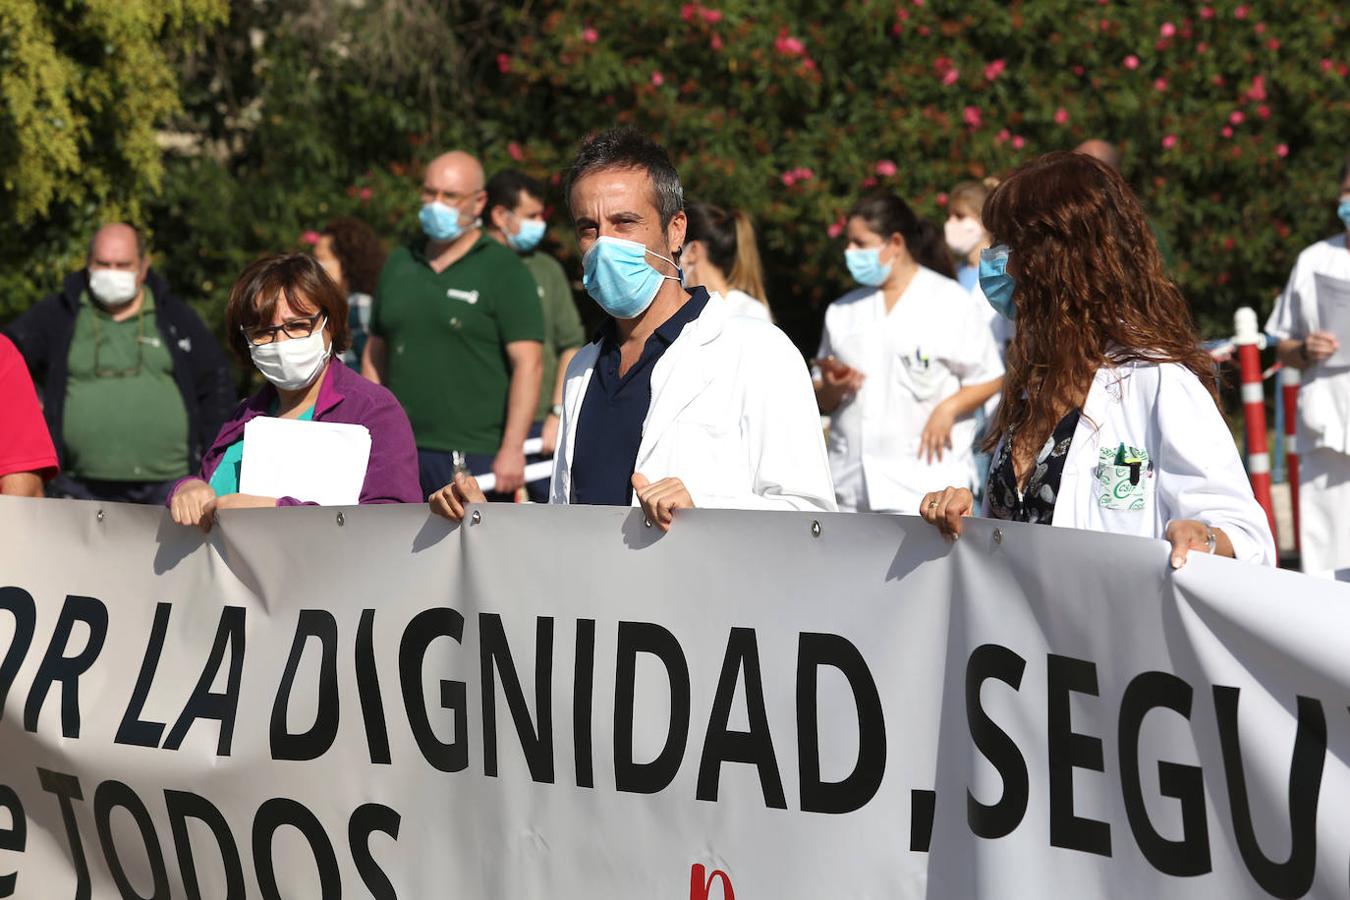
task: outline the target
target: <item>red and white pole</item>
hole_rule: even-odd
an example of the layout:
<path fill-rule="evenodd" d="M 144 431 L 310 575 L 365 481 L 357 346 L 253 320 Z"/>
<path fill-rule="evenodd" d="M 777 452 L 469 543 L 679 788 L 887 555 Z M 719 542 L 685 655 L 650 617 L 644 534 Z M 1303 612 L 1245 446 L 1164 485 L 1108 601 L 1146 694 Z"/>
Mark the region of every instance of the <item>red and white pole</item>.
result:
<path fill-rule="evenodd" d="M 1296 550 L 1300 549 L 1300 496 L 1299 457 L 1297 443 L 1297 406 L 1299 389 L 1301 382 L 1301 371 L 1285 366 L 1280 373 L 1280 383 L 1283 394 L 1285 465 L 1290 493 L 1293 519 L 1293 528 Z"/>
<path fill-rule="evenodd" d="M 1255 311 L 1245 307 L 1236 312 L 1234 343 L 1237 349 L 1241 381 L 1241 394 L 1244 410 L 1247 452 L 1247 468 L 1255 498 L 1266 512 L 1272 535 L 1276 530 L 1271 492 L 1270 458 L 1267 437 L 1263 388 L 1263 373 L 1260 361 L 1260 346 L 1262 342 Z"/>

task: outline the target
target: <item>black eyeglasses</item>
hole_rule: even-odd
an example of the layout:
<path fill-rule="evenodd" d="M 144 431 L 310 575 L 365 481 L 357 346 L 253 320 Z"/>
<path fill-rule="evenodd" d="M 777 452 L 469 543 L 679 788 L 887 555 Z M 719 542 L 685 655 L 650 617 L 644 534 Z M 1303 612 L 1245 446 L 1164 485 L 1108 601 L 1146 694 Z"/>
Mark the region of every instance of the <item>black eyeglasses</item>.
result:
<path fill-rule="evenodd" d="M 278 333 L 284 331 L 287 337 L 291 339 L 307 338 L 326 323 L 324 313 L 320 312 L 308 317 L 301 317 L 288 320 L 279 325 L 248 328 L 241 326 L 240 330 L 251 344 L 255 346 L 267 345 L 274 342 Z"/>

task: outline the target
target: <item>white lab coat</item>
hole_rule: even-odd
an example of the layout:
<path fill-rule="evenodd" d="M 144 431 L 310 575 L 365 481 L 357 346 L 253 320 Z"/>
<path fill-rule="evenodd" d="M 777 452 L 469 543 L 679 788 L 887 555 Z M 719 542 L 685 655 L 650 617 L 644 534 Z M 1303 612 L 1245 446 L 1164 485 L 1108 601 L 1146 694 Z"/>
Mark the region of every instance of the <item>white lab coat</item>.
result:
<path fill-rule="evenodd" d="M 801 355 L 778 328 L 764 321 L 730 314 L 727 304 L 715 293 L 697 319 L 689 323 L 656 363 L 651 378 L 652 395 L 634 468 L 653 482 L 668 477 L 680 478 L 697 507 L 833 511 L 836 507 L 812 385 Z M 567 369 L 550 503 L 569 503 L 577 423 L 600 350 L 598 341 L 581 348 Z"/>
<path fill-rule="evenodd" d="M 1230 537 L 1237 560 L 1274 565 L 1276 551 L 1266 515 L 1255 499 L 1232 435 L 1214 401 L 1196 376 L 1180 364 L 1125 363 L 1100 369 L 1091 386 L 1064 465 L 1052 525 L 1162 539 L 1171 520 L 1196 519 L 1221 529 Z M 1112 452 L 1121 445 L 1146 450 L 1151 464 L 1143 473 L 1143 509 L 1113 509 L 1104 504 L 1100 452 L 1104 449 Z"/>
<path fill-rule="evenodd" d="M 976 424 L 973 412 L 957 420 L 951 432 L 952 447 L 931 463 L 919 457 L 920 436 L 935 407 L 966 385 L 984 383 L 1002 376 L 1004 369 L 988 323 L 988 303 L 964 290 L 956 281 L 921 267 L 888 314 L 881 289 L 858 289 L 833 302 L 827 311 L 818 357 L 834 357 L 866 375 L 860 390 L 831 413 L 828 449 L 840 509 L 916 513 L 925 493 L 948 486 L 974 487 L 975 471 L 972 448 Z"/>
<path fill-rule="evenodd" d="M 739 315 L 762 320 L 768 322 L 772 321 L 770 310 L 766 303 L 760 301 L 746 293 L 732 288 L 723 297 L 728 306 L 731 315 Z"/>
<path fill-rule="evenodd" d="M 1297 451 L 1300 457 L 1300 549 L 1304 573 L 1350 581 L 1350 368 L 1330 368 L 1318 363 L 1302 370 L 1298 404 Z M 1346 232 L 1311 245 L 1301 253 L 1267 323 L 1266 331 L 1281 339 L 1302 339 L 1313 331 L 1321 330 L 1316 287 L 1316 274 L 1350 281 L 1350 256 Z M 1350 341 L 1350 333 L 1336 335 L 1343 345 Z"/>

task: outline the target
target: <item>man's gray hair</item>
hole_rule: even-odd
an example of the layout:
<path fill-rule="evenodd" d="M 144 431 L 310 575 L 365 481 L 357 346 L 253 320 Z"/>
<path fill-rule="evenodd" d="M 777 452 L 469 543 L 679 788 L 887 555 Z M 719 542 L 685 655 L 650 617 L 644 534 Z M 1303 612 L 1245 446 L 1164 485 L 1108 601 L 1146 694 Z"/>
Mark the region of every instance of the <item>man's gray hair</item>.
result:
<path fill-rule="evenodd" d="M 608 169 L 645 170 L 651 179 L 654 191 L 654 201 L 659 213 L 662 228 L 668 226 L 673 217 L 684 208 L 683 190 L 677 172 L 664 149 L 645 133 L 637 129 L 626 126 L 612 129 L 590 137 L 582 145 L 569 171 L 566 183 L 566 201 L 570 210 L 570 196 L 573 185 L 583 176 L 593 172 Z"/>

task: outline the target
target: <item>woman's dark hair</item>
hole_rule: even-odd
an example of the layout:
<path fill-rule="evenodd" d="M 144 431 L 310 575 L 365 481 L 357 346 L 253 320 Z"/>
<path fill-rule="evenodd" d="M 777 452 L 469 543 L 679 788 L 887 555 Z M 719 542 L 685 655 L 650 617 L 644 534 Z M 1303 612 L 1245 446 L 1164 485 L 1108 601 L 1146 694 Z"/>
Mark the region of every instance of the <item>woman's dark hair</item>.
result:
<path fill-rule="evenodd" d="M 331 238 L 333 254 L 338 258 L 349 292 L 374 295 L 386 256 L 383 247 L 372 229 L 362 220 L 352 217 L 339 217 L 329 222 L 321 233 Z"/>
<path fill-rule="evenodd" d="M 1054 152 L 1019 168 L 988 197 L 981 217 L 994 242 L 1009 247 L 1008 272 L 1015 281 L 1016 330 L 1007 353 L 1003 398 L 986 443 L 989 448 L 1011 430 L 1018 449 L 1039 448 L 1065 413 L 1081 405 L 1099 367 L 1131 361 L 1181 364 L 1215 393 L 1214 365 L 1200 346 L 1188 306 L 1176 285 L 1166 277 L 1158 246 L 1138 200 L 1119 173 L 1095 159 L 1077 152 Z"/>
<path fill-rule="evenodd" d="M 692 203 L 685 208 L 688 222 L 685 241 L 698 241 L 703 245 L 710 261 L 725 277 L 730 286 L 747 294 L 754 299 L 767 303 L 764 274 L 752 220 L 742 211 L 729 211 L 704 203 Z"/>
<path fill-rule="evenodd" d="M 875 193 L 856 202 L 848 214 L 848 218 L 860 218 L 871 231 L 885 238 L 897 233 L 904 239 L 908 253 L 921 265 L 947 277 L 954 278 L 955 272 L 942 230 L 930 221 L 917 216 L 904 200 L 891 193 Z"/>
<path fill-rule="evenodd" d="M 348 349 L 351 343 L 347 298 L 321 265 L 309 254 L 291 253 L 272 255 L 258 259 L 245 268 L 231 289 L 226 310 L 226 326 L 231 347 L 244 364 L 252 365 L 245 332 L 258 326 L 271 324 L 278 299 L 284 293 L 289 305 L 298 313 L 310 315 L 322 311 L 326 317 L 334 356 Z"/>

